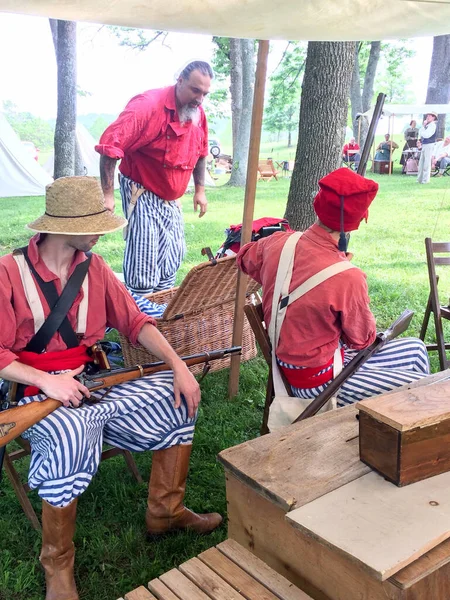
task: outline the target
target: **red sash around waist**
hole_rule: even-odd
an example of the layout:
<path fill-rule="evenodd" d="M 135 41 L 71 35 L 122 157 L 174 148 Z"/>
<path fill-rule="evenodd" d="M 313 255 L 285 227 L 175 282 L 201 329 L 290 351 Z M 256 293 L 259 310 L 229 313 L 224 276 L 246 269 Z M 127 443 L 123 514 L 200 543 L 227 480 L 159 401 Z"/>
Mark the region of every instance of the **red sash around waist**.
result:
<path fill-rule="evenodd" d="M 18 359 L 22 363 L 42 371 L 59 371 L 76 369 L 82 365 L 93 361 L 92 357 L 88 355 L 86 346 L 77 346 L 77 347 L 60 351 L 40 353 L 39 354 L 27 351 L 22 351 L 17 353 Z M 34 386 L 26 386 L 24 393 L 25 396 L 30 396 L 39 393 L 39 389 Z"/>
<path fill-rule="evenodd" d="M 293 387 L 303 389 L 311 389 L 330 382 L 333 378 L 333 369 L 332 369 L 334 357 L 324 365 L 317 367 L 312 367 L 296 369 L 289 368 L 279 365 L 289 384 Z M 342 361 L 344 358 L 344 349 L 341 348 Z M 327 370 L 319 375 L 318 375 L 322 370 Z"/>

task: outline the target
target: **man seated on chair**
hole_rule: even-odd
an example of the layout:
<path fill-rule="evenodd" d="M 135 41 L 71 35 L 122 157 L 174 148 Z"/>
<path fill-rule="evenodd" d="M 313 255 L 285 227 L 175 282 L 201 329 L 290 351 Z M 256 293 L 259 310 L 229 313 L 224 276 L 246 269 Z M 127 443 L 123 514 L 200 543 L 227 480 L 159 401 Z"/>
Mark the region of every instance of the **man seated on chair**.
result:
<path fill-rule="evenodd" d="M 377 148 L 374 160 L 377 161 L 383 161 L 390 162 L 393 151 L 399 147 L 394 141 L 390 140 L 390 134 L 385 134 L 385 141 L 380 143 Z"/>
<path fill-rule="evenodd" d="M 78 600 L 78 595 L 73 575 L 75 518 L 78 497 L 85 491 L 97 470 L 103 442 L 130 451 L 153 450 L 146 517 L 146 527 L 149 534 L 159 535 L 172 530 L 187 529 L 205 534 L 217 527 L 223 519 L 217 514 L 197 515 L 184 507 L 183 500 L 200 394 L 199 385 L 186 366 L 154 325 L 154 320 L 140 312 L 127 290 L 99 255 L 88 254 L 102 235 L 123 228 L 127 221 L 105 209 L 102 189 L 94 177 L 68 177 L 58 179 L 47 188 L 45 214 L 27 226 L 36 233 L 27 246 L 0 259 L 0 301 L 2 320 L 0 335 L 0 378 L 21 384 L 20 404 L 44 401 L 48 397 L 61 401 L 61 407 L 22 434 L 31 443 L 32 455 L 29 476 L 29 487 L 37 490 L 42 499 L 42 548 L 40 559 L 46 574 L 46 600 Z M 115 328 L 130 338 L 132 343 L 139 343 L 170 365 L 171 370 L 111 387 L 103 401 L 104 391 L 92 393 L 75 378 L 91 360 L 87 349 L 103 337 L 106 325 Z M 42 343 L 41 326 L 50 314 L 45 286 L 51 286 L 56 297 L 68 288 L 74 297 L 66 318 L 41 352 L 38 345 Z M 81 272 L 81 276 L 75 284 L 72 274 Z"/>
<path fill-rule="evenodd" d="M 326 268 L 336 264 L 339 271 L 288 305 L 276 350 L 277 362 L 297 397 L 311 401 L 333 380 L 333 366 L 338 375 L 337 363 L 342 359 L 345 366 L 361 350 L 370 345 L 376 338 L 376 323 L 370 308 L 366 276 L 362 270 L 348 263 L 353 256 L 346 251 L 350 232 L 357 230 L 362 220 L 368 218 L 368 208 L 378 191 L 378 184 L 357 174 L 348 168 L 340 168 L 318 181 L 320 189 L 314 200 L 314 208 L 317 218 L 316 222 L 302 234 L 293 251 L 293 269 L 290 284 L 285 280 L 286 292 L 293 297 L 293 292 L 306 281 L 312 284 L 311 278 Z M 421 378 L 430 373 L 427 351 L 422 341 L 414 338 L 401 338 L 389 342 L 344 383 L 337 395 L 338 406 L 342 406 L 379 394 Z M 243 246 L 237 256 L 238 267 L 263 285 L 263 311 L 266 325 L 270 332 L 273 296 L 277 275 L 282 266 L 280 258 L 284 245 L 294 233 L 282 232 Z"/>
<path fill-rule="evenodd" d="M 437 167 L 439 170 L 436 176 L 441 178 L 444 174 L 446 169 L 450 164 L 450 136 L 447 136 L 443 141 L 436 143 L 433 150 L 432 159 L 432 169 Z"/>
<path fill-rule="evenodd" d="M 351 166 L 351 163 L 354 163 L 355 167 L 358 168 L 360 159 L 360 153 L 359 155 L 360 146 L 356 141 L 354 137 L 352 137 L 349 142 L 344 145 L 342 151 L 342 156 L 343 160 Z"/>

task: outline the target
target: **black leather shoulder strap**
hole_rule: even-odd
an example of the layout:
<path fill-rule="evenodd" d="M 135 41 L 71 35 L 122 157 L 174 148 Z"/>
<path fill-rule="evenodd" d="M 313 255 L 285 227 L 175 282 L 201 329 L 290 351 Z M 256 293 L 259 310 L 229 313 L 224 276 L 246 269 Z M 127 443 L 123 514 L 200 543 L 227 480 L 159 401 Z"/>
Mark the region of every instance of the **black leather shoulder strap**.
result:
<path fill-rule="evenodd" d="M 59 331 L 67 347 L 72 348 L 79 345 L 79 341 L 77 336 L 69 322 L 67 315 L 82 285 L 88 271 L 92 256 L 91 253 L 86 253 L 88 259 L 78 264 L 65 286 L 61 296 L 58 295 L 54 281 L 45 282 L 37 272 L 30 260 L 28 256 L 27 247 L 20 249 L 30 269 L 45 297 L 51 311 L 45 322 L 26 346 L 25 350 L 37 353 L 44 351 L 46 347 L 56 332 Z"/>

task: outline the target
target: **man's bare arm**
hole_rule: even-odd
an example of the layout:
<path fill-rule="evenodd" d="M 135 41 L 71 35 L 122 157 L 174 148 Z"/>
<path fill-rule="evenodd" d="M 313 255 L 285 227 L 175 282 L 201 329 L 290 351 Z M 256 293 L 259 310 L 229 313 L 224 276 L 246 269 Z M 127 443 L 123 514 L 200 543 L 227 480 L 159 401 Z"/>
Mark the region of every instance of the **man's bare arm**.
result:
<path fill-rule="evenodd" d="M 114 211 L 115 202 L 114 197 L 114 176 L 117 159 L 111 158 L 102 154 L 100 157 L 100 174 L 101 184 L 105 199 L 105 207 L 112 212 Z"/>
<path fill-rule="evenodd" d="M 204 187 L 205 185 L 206 157 L 202 157 L 198 160 L 193 172 L 193 176 L 195 187 L 195 191 L 194 195 L 193 200 L 194 211 L 197 211 L 198 207 L 200 208 L 200 212 L 199 217 L 203 217 L 206 212 L 207 208 L 207 200 Z"/>
<path fill-rule="evenodd" d="M 206 160 L 206 157 L 200 157 L 193 171 L 194 184 L 200 186 L 204 187 L 205 185 Z"/>

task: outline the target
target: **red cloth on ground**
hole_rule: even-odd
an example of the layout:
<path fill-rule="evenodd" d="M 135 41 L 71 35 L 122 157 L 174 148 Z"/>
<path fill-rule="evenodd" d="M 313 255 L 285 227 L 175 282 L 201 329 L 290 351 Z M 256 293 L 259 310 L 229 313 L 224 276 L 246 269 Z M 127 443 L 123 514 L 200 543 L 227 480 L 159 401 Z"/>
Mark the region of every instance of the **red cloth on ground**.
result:
<path fill-rule="evenodd" d="M 206 117 L 203 108 L 199 107 L 200 120 L 197 126 L 190 122 L 180 123 L 177 112 L 175 97 L 175 85 L 165 88 L 150 90 L 132 98 L 118 118 L 103 133 L 95 150 L 101 154 L 117 159 L 122 159 L 119 168 L 120 172 L 151 191 L 164 200 L 175 200 L 185 193 L 191 174 L 199 159 L 208 155 L 208 130 Z"/>

